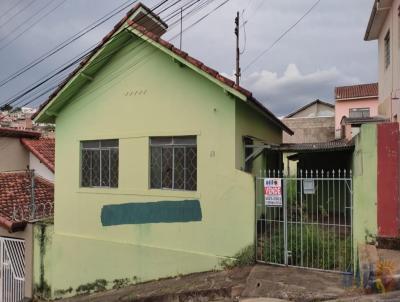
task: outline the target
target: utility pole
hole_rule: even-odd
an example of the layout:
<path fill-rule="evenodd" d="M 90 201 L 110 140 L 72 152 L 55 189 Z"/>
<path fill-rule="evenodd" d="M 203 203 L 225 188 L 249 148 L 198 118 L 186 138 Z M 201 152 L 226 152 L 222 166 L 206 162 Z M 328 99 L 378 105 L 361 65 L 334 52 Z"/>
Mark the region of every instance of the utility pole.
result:
<path fill-rule="evenodd" d="M 235 26 L 236 44 L 236 74 L 235 72 L 236 80 L 236 85 L 239 85 L 241 74 L 240 63 L 240 59 L 239 40 L 239 12 L 237 12 L 237 15 L 235 19 Z"/>

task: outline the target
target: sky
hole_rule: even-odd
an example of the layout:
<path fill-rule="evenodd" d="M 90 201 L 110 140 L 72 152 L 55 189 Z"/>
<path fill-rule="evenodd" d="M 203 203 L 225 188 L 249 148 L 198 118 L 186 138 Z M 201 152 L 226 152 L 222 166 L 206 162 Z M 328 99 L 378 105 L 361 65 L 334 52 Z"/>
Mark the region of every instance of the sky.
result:
<path fill-rule="evenodd" d="M 323 0 L 293 29 L 269 51 L 253 64 L 249 66 L 250 62 L 266 49 L 314 4 L 317 0 L 230 0 L 218 9 L 213 9 L 225 0 L 208 0 L 210 4 L 182 22 L 184 30 L 207 13 L 213 12 L 197 24 L 184 31 L 182 39 L 182 49 L 227 76 L 233 77 L 235 66 L 235 50 L 234 19 L 237 11 L 240 11 L 240 39 L 242 76 L 241 85 L 250 90 L 266 107 L 279 116 L 283 116 L 316 99 L 334 102 L 334 86 L 376 82 L 378 74 L 376 41 L 367 42 L 363 39 L 374 0 Z M 0 0 L 0 86 L 3 80 L 114 9 L 130 1 L 122 0 Z M 4 103 L 11 97 L 97 42 L 112 29 L 113 25 L 123 16 L 122 12 L 15 79 L 0 87 L 0 105 Z M 179 26 L 171 26 L 164 38 L 171 39 L 179 32 Z M 165 15 L 190 0 L 182 0 L 169 10 L 161 13 L 161 18 Z M 32 99 L 35 95 L 29 95 L 19 100 L 19 105 L 24 104 Z M 161 0 L 144 0 L 144 4 L 153 7 Z M 36 107 L 45 99 L 45 95 L 31 104 Z M 172 43 L 179 45 L 179 39 L 173 39 Z"/>

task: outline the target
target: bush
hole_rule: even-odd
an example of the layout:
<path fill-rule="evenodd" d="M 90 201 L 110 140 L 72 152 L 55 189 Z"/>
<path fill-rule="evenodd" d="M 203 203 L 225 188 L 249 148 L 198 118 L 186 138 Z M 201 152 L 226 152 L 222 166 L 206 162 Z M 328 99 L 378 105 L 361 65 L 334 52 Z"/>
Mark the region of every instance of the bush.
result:
<path fill-rule="evenodd" d="M 232 259 L 225 259 L 221 261 L 221 266 L 225 269 L 231 269 L 235 267 L 240 267 L 244 266 L 253 265 L 255 262 L 255 250 L 253 245 L 249 245 L 241 250 L 232 257 Z"/>

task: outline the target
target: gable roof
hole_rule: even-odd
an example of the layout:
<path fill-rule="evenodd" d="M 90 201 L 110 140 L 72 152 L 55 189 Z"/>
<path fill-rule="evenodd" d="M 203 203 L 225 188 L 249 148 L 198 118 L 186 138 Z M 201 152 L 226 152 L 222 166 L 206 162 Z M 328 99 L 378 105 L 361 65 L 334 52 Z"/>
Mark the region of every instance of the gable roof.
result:
<path fill-rule="evenodd" d="M 365 41 L 370 41 L 378 39 L 383 25 L 393 3 L 393 0 L 374 0 L 374 2 L 370 17 L 364 38 Z"/>
<path fill-rule="evenodd" d="M 378 83 L 371 83 L 369 84 L 364 84 L 348 86 L 336 87 L 335 90 L 335 95 L 336 101 L 347 100 L 365 98 L 378 98 Z"/>
<path fill-rule="evenodd" d="M 51 112 L 47 112 L 49 107 L 53 102 L 66 87 L 68 83 L 72 82 L 81 71 L 89 66 L 93 59 L 98 55 L 108 42 L 110 42 L 117 32 L 121 29 L 124 24 L 127 24 L 126 29 L 145 41 L 152 44 L 165 53 L 173 57 L 183 64 L 191 68 L 224 88 L 228 92 L 242 99 L 255 109 L 259 111 L 270 121 L 278 127 L 292 135 L 293 131 L 290 129 L 260 102 L 254 98 L 251 92 L 238 85 L 233 81 L 222 75 L 217 71 L 209 67 L 202 62 L 190 56 L 185 52 L 175 47 L 170 43 L 163 39 L 158 35 L 135 22 L 130 19 L 134 12 L 140 8 L 145 7 L 147 11 L 152 11 L 140 2 L 134 8 L 129 11 L 125 17 L 114 26 L 113 30 L 104 37 L 101 42 L 80 64 L 58 87 L 40 107 L 39 110 L 31 117 L 36 121 L 44 121 L 43 114 L 48 113 L 51 117 Z"/>
<path fill-rule="evenodd" d="M 41 133 L 36 131 L 27 130 L 23 130 L 12 128 L 0 127 L 0 137 L 7 137 L 26 138 L 39 138 L 41 135 Z"/>
<path fill-rule="evenodd" d="M 0 226 L 4 227 L 10 232 L 15 232 L 24 229 L 29 219 L 27 219 L 29 210 L 29 205 L 31 201 L 30 187 L 31 181 L 26 171 L 20 171 L 16 172 L 6 172 L 0 173 Z M 53 216 L 54 193 L 54 187 L 52 183 L 38 176 L 35 176 L 35 195 L 36 213 L 35 218 L 44 219 L 49 218 Z"/>
<path fill-rule="evenodd" d="M 22 144 L 27 150 L 33 154 L 49 169 L 54 173 L 55 169 L 55 138 L 50 138 L 43 137 L 38 139 L 28 139 L 24 138 L 20 140 Z"/>
<path fill-rule="evenodd" d="M 311 102 L 301 107 L 295 111 L 287 115 L 285 118 L 290 118 L 304 110 L 316 104 L 321 104 L 329 107 L 333 109 L 334 109 L 334 105 L 330 103 L 325 102 L 318 99 L 316 100 Z"/>

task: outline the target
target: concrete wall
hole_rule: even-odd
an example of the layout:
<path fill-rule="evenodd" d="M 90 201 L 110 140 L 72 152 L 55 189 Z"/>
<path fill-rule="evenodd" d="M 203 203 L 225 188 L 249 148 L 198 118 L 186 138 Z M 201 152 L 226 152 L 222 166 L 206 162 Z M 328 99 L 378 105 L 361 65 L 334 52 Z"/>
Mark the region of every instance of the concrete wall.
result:
<path fill-rule="evenodd" d="M 172 58 L 148 45 L 140 46 L 134 43 L 122 50 L 97 74 L 91 84 L 80 90 L 60 113 L 56 121 L 57 125 L 55 203 L 55 219 L 51 271 L 53 293 L 100 279 L 110 280 L 125 278 L 143 281 L 218 268 L 221 260 L 228 256 L 232 256 L 242 248 L 254 242 L 254 182 L 252 176 L 236 169 L 241 163 L 242 150 L 240 144 L 242 133 L 261 137 L 267 140 L 278 141 L 281 135 L 274 126 L 263 125 L 263 131 L 254 131 L 253 126 L 246 128 L 252 123 L 233 97 L 226 94 L 222 88 L 190 69 L 174 62 Z M 149 136 L 177 136 L 182 135 L 197 135 L 197 192 L 149 189 Z M 149 203 L 198 200 L 201 208 L 201 220 L 190 222 L 131 224 L 108 226 L 102 226 L 101 214 L 103 207 L 112 205 Z M 80 141 L 91 139 L 119 139 L 119 188 L 80 188 Z M 236 127 L 236 114 L 242 117 L 242 126 Z M 128 72 L 120 72 L 127 66 L 136 66 Z M 262 119 L 256 116 L 255 124 Z M 116 72 L 121 75 L 115 79 Z"/>
<path fill-rule="evenodd" d="M 0 152 L 1 156 L 0 165 L 0 172 L 9 171 L 21 170 L 25 170 L 29 162 L 29 157 L 28 153 L 25 148 L 21 144 L 19 138 L 5 137 L 0 137 Z"/>
<path fill-rule="evenodd" d="M 51 270 L 52 252 L 52 240 L 54 231 L 54 227 L 52 222 L 46 222 L 42 221 L 44 222 L 39 222 L 33 225 L 33 233 L 34 237 L 33 250 L 33 277 L 32 281 L 35 291 L 35 295 L 45 298 L 50 297 L 51 291 Z"/>
<path fill-rule="evenodd" d="M 379 114 L 389 117 L 393 121 L 396 114 L 400 120 L 400 103 L 396 98 L 400 97 L 400 19 L 398 16 L 398 8 L 400 5 L 400 0 L 394 0 L 385 22 L 382 27 L 380 35 L 379 36 L 378 43 L 379 77 Z M 386 69 L 385 64 L 385 51 L 384 45 L 385 37 L 390 29 L 391 53 L 391 63 Z"/>
<path fill-rule="evenodd" d="M 378 142 L 377 146 L 378 150 L 378 218 L 379 236 L 394 238 L 400 236 L 400 227 L 399 182 L 399 125 L 396 123 L 377 124 L 377 134 Z"/>
<path fill-rule="evenodd" d="M 283 143 L 310 143 L 325 142 L 333 140 L 335 137 L 335 131 L 334 117 L 319 117 L 317 118 L 286 118 L 282 120 L 288 127 L 294 131 L 294 135 L 292 136 L 288 135 L 287 133 L 283 133 Z"/>
<path fill-rule="evenodd" d="M 30 152 L 29 153 L 29 165 L 31 169 L 35 170 L 35 174 L 40 176 L 49 181 L 54 182 L 54 173 L 49 169 L 34 155 Z"/>
<path fill-rule="evenodd" d="M 357 257 L 357 247 L 359 243 L 374 242 L 378 233 L 377 216 L 377 129 L 376 125 L 371 124 L 367 125 L 362 125 L 360 133 L 355 140 L 355 149 L 353 155 L 353 228 L 355 257 Z"/>

